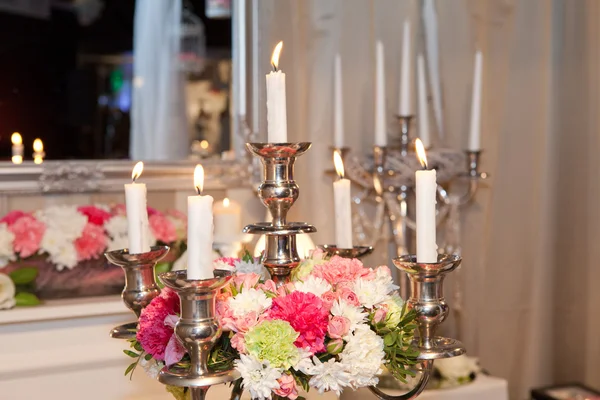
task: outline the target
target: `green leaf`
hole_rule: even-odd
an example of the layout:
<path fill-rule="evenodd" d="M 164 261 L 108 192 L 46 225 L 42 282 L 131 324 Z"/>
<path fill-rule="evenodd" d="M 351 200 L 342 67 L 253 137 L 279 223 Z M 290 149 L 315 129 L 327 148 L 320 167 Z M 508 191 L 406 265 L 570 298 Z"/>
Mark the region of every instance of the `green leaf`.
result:
<path fill-rule="evenodd" d="M 133 345 L 133 348 L 138 351 L 140 352 L 144 350 L 143 349 L 140 343 L 136 341 Z"/>
<path fill-rule="evenodd" d="M 155 269 L 156 274 L 164 273 L 165 272 L 169 272 L 171 268 L 171 263 L 163 262 L 156 264 Z"/>
<path fill-rule="evenodd" d="M 395 342 L 395 336 L 393 332 L 390 332 L 384 336 L 384 344 L 387 346 L 392 346 Z"/>
<path fill-rule="evenodd" d="M 144 358 L 146 361 L 150 361 L 152 359 L 152 355 L 150 354 L 146 354 L 144 357 Z"/>
<path fill-rule="evenodd" d="M 38 297 L 32 293 L 20 292 L 15 295 L 16 306 L 33 306 L 38 305 L 41 303 Z"/>
<path fill-rule="evenodd" d="M 125 371 L 124 375 L 127 376 L 135 367 L 137 363 L 138 362 L 133 362 L 135 363 L 130 364 Z"/>
<path fill-rule="evenodd" d="M 38 269 L 31 267 L 25 267 L 12 271 L 9 275 L 13 282 L 17 285 L 21 285 L 28 284 L 34 282 L 38 274 Z"/>
<path fill-rule="evenodd" d="M 140 356 L 139 354 L 129 350 L 123 350 L 124 353 L 130 357 L 135 358 L 139 357 Z"/>
<path fill-rule="evenodd" d="M 242 257 L 242 260 L 249 263 L 254 262 L 254 259 L 251 253 L 246 249 L 244 249 L 245 251 Z"/>

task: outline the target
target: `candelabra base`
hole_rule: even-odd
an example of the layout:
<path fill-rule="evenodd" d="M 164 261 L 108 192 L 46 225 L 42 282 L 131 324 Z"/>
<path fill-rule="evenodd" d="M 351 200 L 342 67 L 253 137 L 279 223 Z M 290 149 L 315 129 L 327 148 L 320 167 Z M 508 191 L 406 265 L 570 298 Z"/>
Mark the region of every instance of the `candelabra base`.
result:
<path fill-rule="evenodd" d="M 235 370 L 231 370 L 218 372 L 210 372 L 201 376 L 190 376 L 188 368 L 175 367 L 166 367 L 159 373 L 158 380 L 165 385 L 194 388 L 203 387 L 207 388 L 213 385 L 231 382 L 239 378 L 240 376 L 239 372 Z"/>
<path fill-rule="evenodd" d="M 137 327 L 137 322 L 128 323 L 114 327 L 109 334 L 111 338 L 118 339 L 123 339 L 127 340 L 135 338 L 136 334 L 135 331 Z"/>
<path fill-rule="evenodd" d="M 374 249 L 372 246 L 354 246 L 351 248 L 340 248 L 335 245 L 319 245 L 318 248 L 324 251 L 325 254 L 331 257 L 335 255 L 339 256 L 343 258 L 355 258 L 360 259 L 372 253 Z"/>
<path fill-rule="evenodd" d="M 418 342 L 415 342 L 416 347 L 420 353 L 417 358 L 419 360 L 432 360 L 445 358 L 449 358 L 465 354 L 466 351 L 463 344 L 459 341 L 454 339 L 442 337 L 436 337 L 431 340 L 433 347 L 429 348 L 418 346 Z"/>

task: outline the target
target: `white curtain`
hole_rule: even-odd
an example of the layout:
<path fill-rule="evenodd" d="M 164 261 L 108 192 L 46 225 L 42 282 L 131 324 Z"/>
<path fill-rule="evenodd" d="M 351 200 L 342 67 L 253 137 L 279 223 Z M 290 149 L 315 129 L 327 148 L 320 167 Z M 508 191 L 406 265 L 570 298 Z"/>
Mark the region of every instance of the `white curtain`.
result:
<path fill-rule="evenodd" d="M 134 63 L 133 104 L 131 118 L 131 132 L 130 155 L 133 160 L 180 160 L 188 154 L 188 140 L 183 79 L 179 66 L 181 13 L 182 7 L 180 0 L 159 1 L 153 0 L 137 0 L 134 21 Z"/>
<path fill-rule="evenodd" d="M 438 19 L 440 71 L 444 108 L 445 144 L 458 149 L 466 148 L 474 51 L 481 48 L 485 57 L 483 120 L 483 170 L 491 174 L 491 179 L 480 189 L 473 203 L 463 210 L 463 266 L 459 276 L 464 292 L 465 313 L 460 330 L 470 356 L 479 356 L 482 366 L 494 375 L 508 379 L 512 399 L 526 399 L 531 388 L 549 384 L 578 381 L 600 389 L 600 293 L 599 247 L 596 242 L 600 236 L 600 133 L 600 3 L 596 0 L 451 0 L 435 0 Z M 396 108 L 398 68 L 403 19 L 409 17 L 415 26 L 420 26 L 419 0 L 262 0 L 258 2 L 260 37 L 259 65 L 268 73 L 268 61 L 274 44 L 283 38 L 282 69 L 287 75 L 289 140 L 312 140 L 315 147 L 296 164 L 302 193 L 294 209 L 299 220 L 306 220 L 318 226 L 315 243 L 325 243 L 333 238 L 331 180 L 324 172 L 331 169 L 333 53 L 340 51 L 343 60 L 345 121 L 348 144 L 354 152 L 369 153 L 373 142 L 374 40 L 379 37 L 385 43 L 386 57 L 387 106 L 392 133 L 392 116 Z M 420 32 L 416 34 L 415 47 L 423 49 L 424 40 Z M 264 91 L 261 84 L 261 103 L 256 106 L 263 107 Z"/>

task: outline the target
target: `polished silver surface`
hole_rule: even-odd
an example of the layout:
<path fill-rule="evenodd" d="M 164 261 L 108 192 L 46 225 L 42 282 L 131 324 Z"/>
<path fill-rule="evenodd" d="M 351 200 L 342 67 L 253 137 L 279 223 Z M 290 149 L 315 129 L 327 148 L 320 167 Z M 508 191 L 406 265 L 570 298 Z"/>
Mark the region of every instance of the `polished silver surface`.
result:
<path fill-rule="evenodd" d="M 160 294 L 160 289 L 155 280 L 155 275 L 154 268 L 157 262 L 161 260 L 169 251 L 169 246 L 153 246 L 150 252 L 135 254 L 129 254 L 127 249 L 117 250 L 105 253 L 105 256 L 109 262 L 122 268 L 125 274 L 125 285 L 121 296 L 125 305 L 135 313 L 138 319 L 142 310 L 156 297 Z M 130 323 L 113 328 L 110 333 L 111 338 L 128 339 L 135 337 L 135 333 L 131 329 L 132 324 L 134 329 L 137 323 Z"/>
<path fill-rule="evenodd" d="M 181 316 L 175 327 L 175 334 L 179 341 L 186 349 L 190 357 L 190 368 L 166 367 L 160 372 L 158 379 L 162 384 L 191 388 L 192 399 L 203 399 L 209 386 L 230 382 L 240 377 L 239 373 L 234 370 L 219 372 L 213 372 L 208 369 L 208 357 L 212 348 L 221 335 L 221 328 L 215 316 L 215 297 L 219 290 L 231 280 L 232 276 L 224 271 L 218 271 L 216 278 L 201 280 L 187 280 L 187 270 L 163 273 L 159 277 L 164 285 L 177 293 L 181 302 Z"/>
<path fill-rule="evenodd" d="M 419 380 L 414 388 L 410 391 L 405 394 L 396 396 L 387 394 L 383 392 L 375 386 L 370 386 L 369 389 L 376 397 L 382 400 L 412 400 L 417 398 L 422 392 L 426 387 L 433 371 L 433 361 L 429 360 L 422 361 L 422 374 Z"/>
<path fill-rule="evenodd" d="M 300 258 L 297 252 L 296 235 L 300 233 L 309 233 L 316 232 L 316 227 L 303 222 L 287 222 L 287 214 L 299 196 L 299 189 L 294 177 L 294 166 L 296 158 L 302 155 L 311 147 L 311 143 L 302 142 L 300 143 L 246 143 L 247 148 L 250 152 L 259 158 L 263 166 L 263 180 L 257 189 L 258 195 L 262 202 L 269 211 L 272 219 L 270 223 L 259 223 L 246 226 L 242 232 L 246 233 L 266 235 L 265 248 L 261 261 L 269 271 L 274 282 L 279 286 L 283 285 L 288 280 L 292 270 L 299 264 Z"/>
<path fill-rule="evenodd" d="M 353 248 L 340 248 L 335 245 L 318 245 L 317 247 L 325 252 L 325 254 L 331 257 L 335 255 L 345 258 L 359 259 L 368 255 L 372 253 L 374 249 L 372 246 L 353 246 Z"/>
<path fill-rule="evenodd" d="M 400 127 L 400 150 L 402 155 L 404 156 L 408 154 L 411 141 L 410 134 L 411 121 L 413 120 L 413 115 L 407 116 L 397 116 Z"/>

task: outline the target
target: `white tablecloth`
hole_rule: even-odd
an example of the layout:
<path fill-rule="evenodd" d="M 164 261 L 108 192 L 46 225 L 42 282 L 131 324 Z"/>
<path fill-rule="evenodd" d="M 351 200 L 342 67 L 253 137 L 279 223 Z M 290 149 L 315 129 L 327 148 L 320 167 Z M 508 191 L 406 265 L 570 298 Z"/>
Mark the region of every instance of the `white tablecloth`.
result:
<path fill-rule="evenodd" d="M 508 384 L 506 380 L 494 377 L 484 376 L 479 376 L 473 383 L 450 389 L 430 390 L 425 391 L 417 398 L 421 400 L 508 400 Z M 356 391 L 347 390 L 343 392 L 340 398 L 342 400 L 360 400 L 377 399 L 368 389 L 360 389 Z M 399 395 L 404 393 L 400 391 L 387 390 L 385 392 L 391 395 Z"/>

